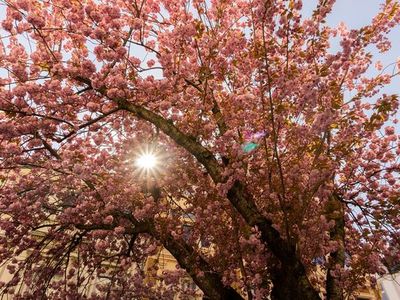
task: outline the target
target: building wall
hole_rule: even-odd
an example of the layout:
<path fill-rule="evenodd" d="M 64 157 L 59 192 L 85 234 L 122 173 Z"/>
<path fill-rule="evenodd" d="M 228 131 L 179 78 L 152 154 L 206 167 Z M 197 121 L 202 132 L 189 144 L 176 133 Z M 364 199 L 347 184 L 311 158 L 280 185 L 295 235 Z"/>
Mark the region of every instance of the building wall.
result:
<path fill-rule="evenodd" d="M 399 300 L 400 298 L 400 273 L 396 273 L 394 274 L 389 274 L 385 275 L 378 280 L 378 284 L 380 287 L 382 298 L 382 300 Z"/>

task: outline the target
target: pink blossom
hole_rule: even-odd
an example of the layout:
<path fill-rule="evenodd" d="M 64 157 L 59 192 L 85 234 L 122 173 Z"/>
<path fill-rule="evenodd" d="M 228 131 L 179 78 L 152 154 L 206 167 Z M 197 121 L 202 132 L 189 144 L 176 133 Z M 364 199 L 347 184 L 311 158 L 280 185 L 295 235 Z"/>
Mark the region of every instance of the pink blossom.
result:
<path fill-rule="evenodd" d="M 105 225 L 106 224 L 112 224 L 114 220 L 113 216 L 111 215 L 109 215 L 105 217 L 103 221 Z"/>

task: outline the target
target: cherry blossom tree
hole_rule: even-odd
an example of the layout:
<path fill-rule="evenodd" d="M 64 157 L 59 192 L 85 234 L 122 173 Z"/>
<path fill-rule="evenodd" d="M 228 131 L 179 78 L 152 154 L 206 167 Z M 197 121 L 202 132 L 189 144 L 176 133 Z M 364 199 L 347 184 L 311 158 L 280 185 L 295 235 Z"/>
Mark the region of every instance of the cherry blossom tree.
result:
<path fill-rule="evenodd" d="M 190 276 L 207 299 L 344 299 L 365 283 L 367 275 L 386 273 L 399 258 L 400 218 L 399 137 L 396 131 L 398 99 L 384 90 L 399 72 L 399 64 L 384 68 L 372 53 L 385 53 L 392 47 L 387 35 L 400 21 L 400 6 L 397 0 L 386 0 L 368 26 L 350 30 L 343 24 L 333 29 L 326 22 L 335 0 L 315 0 L 314 11 L 309 17 L 302 16 L 302 0 L 160 0 L 47 0 L 2 0 L 0 59 L 0 212 L 0 260 L 12 275 L 12 281 L 1 282 L 1 293 L 15 295 L 16 299 L 170 299 L 179 292 L 184 299 L 194 291 L 182 289 L 181 279 Z M 167 249 L 178 262 L 176 270 L 159 273 L 157 265 L 145 271 L 145 262 L 161 248 Z M 157 168 L 143 170 L 134 164 L 140 153 L 151 151 L 158 158 Z M 335 50 L 329 45 L 336 39 L 341 45 Z M 87 285 L 96 281 L 96 289 L 88 292 Z M 161 285 L 147 279 L 150 273 Z"/>

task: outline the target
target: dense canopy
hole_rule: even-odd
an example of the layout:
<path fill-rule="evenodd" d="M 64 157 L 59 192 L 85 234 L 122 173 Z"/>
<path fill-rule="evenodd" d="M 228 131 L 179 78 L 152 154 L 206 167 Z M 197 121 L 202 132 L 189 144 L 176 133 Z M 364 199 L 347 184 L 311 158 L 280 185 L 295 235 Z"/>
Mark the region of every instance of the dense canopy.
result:
<path fill-rule="evenodd" d="M 391 47 L 387 34 L 400 23 L 400 6 L 397 0 L 386 0 L 369 25 L 356 29 L 328 26 L 326 22 L 335 0 L 315 0 L 313 14 L 303 17 L 301 0 L 46 0 L 1 0 L 0 56 L 0 262 L 6 265 L 13 279 L 0 285 L 1 292 L 25 299 L 169 299 L 178 294 L 185 299 L 194 291 L 183 287 L 181 279 L 190 276 L 205 296 L 215 299 L 340 299 L 355 292 L 371 273 L 371 284 L 377 276 L 392 269 L 399 260 L 400 217 L 399 140 L 397 120 L 398 97 L 381 91 L 399 74 L 400 63 L 384 68 L 373 54 L 384 55 Z M 157 273 L 157 265 L 145 270 L 147 258 L 157 253 L 164 246 L 178 261 L 176 270 Z M 135 162 L 141 154 L 155 154 L 156 168 L 143 168 Z M 89 282 L 97 282 L 97 289 L 87 289 Z M 162 285 L 147 279 L 150 273 Z"/>

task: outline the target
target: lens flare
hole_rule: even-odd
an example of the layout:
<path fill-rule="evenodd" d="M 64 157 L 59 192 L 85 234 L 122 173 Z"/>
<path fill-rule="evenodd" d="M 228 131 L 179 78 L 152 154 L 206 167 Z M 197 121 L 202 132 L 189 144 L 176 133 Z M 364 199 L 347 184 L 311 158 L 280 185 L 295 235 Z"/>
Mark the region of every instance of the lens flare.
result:
<path fill-rule="evenodd" d="M 156 167 L 158 162 L 157 157 L 152 153 L 143 153 L 137 158 L 136 163 L 137 167 L 142 168 L 140 169 L 150 170 Z"/>

